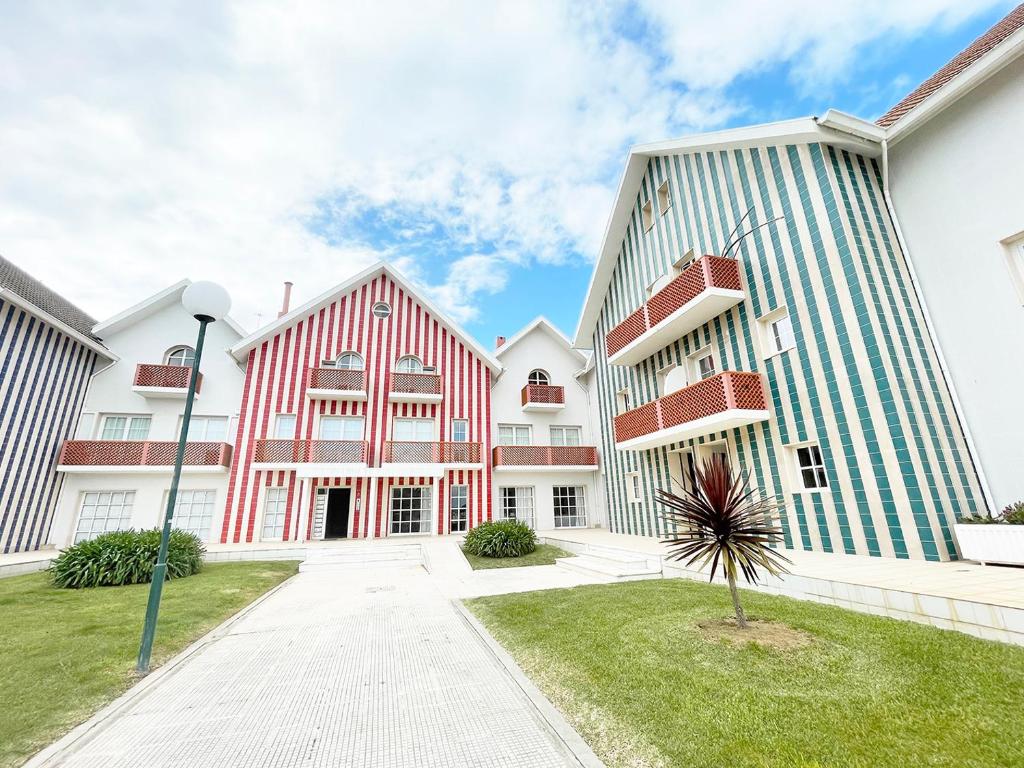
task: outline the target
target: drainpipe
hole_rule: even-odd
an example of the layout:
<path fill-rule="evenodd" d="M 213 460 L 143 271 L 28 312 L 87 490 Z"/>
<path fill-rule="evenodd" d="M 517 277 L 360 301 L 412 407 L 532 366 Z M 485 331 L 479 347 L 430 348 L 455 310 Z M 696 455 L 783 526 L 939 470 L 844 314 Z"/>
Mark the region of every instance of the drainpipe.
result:
<path fill-rule="evenodd" d="M 882 162 L 883 197 L 910 275 L 910 280 L 921 309 L 925 325 L 936 355 L 940 371 L 950 395 L 956 417 L 963 434 L 990 516 L 997 508 L 982 463 L 960 400 L 941 347 L 913 262 L 910 252 L 904 237 L 890 192 L 888 157 L 888 142 L 886 138 L 881 138 Z"/>

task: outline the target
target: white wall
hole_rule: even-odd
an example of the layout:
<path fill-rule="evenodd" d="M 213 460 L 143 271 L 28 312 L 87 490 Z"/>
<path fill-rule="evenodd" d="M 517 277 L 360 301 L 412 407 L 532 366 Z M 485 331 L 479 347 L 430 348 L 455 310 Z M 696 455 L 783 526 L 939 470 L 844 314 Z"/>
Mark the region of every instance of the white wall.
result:
<path fill-rule="evenodd" d="M 1022 57 L 889 149 L 891 191 L 896 211 L 915 268 L 987 479 L 998 507 L 1024 498 L 1024 399 L 1019 395 L 1024 379 L 1024 309 L 1021 296 L 1012 279 L 1005 240 L 1024 232 L 1024 63 Z"/>
<path fill-rule="evenodd" d="M 185 399 L 150 399 L 132 391 L 137 363 L 162 364 L 168 349 L 183 345 L 195 347 L 198 324 L 175 299 L 171 304 L 105 337 L 102 341 L 120 358 L 117 362 L 93 376 L 74 439 L 87 440 L 99 439 L 103 415 L 109 414 L 150 415 L 152 420 L 148 439 L 152 441 L 176 441 Z M 136 528 L 154 528 L 161 523 L 171 478 L 170 469 L 161 472 L 101 473 L 66 472 L 50 540 L 51 545 L 64 548 L 72 541 L 84 492 L 92 490 L 132 490 L 136 492 L 131 525 Z M 227 443 L 234 443 L 244 372 L 227 351 L 241 337 L 223 321 L 208 325 L 200 369 L 204 379 L 192 415 L 228 416 Z M 211 539 L 218 539 L 224 507 L 228 475 L 227 468 L 213 472 L 184 471 L 180 485 L 181 489 L 211 489 L 216 491 Z"/>
<path fill-rule="evenodd" d="M 597 423 L 586 385 L 574 376 L 585 366 L 580 357 L 566 346 L 565 342 L 539 325 L 512 346 L 497 351 L 504 370 L 491 392 L 494 444 L 498 445 L 498 425 L 503 424 L 529 424 L 532 428 L 532 445 L 551 445 L 550 430 L 551 425 L 581 427 L 581 446 L 599 446 L 594 428 Z M 503 470 L 499 467 L 494 469 L 494 516 L 500 516 L 501 504 L 500 487 L 505 486 L 534 486 L 536 529 L 541 530 L 554 528 L 552 487 L 556 485 L 582 485 L 585 489 L 587 520 L 588 526 L 606 526 L 603 493 L 597 482 L 599 472 L 529 472 Z M 565 408 L 552 412 L 526 412 L 522 410 L 521 391 L 531 371 L 539 367 L 549 373 L 551 385 L 564 386 Z"/>

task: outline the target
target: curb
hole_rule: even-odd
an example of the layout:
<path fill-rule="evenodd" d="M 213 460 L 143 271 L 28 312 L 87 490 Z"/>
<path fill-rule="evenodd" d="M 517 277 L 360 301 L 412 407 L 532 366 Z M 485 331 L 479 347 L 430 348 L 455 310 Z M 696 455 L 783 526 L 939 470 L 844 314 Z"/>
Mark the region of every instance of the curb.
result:
<path fill-rule="evenodd" d="M 466 607 L 461 600 L 454 599 L 450 602 L 466 623 L 480 638 L 491 653 L 529 700 L 542 720 L 551 730 L 581 768 L 605 768 L 604 764 L 580 735 L 525 674 L 515 661 Z"/>
<path fill-rule="evenodd" d="M 47 768 L 60 765 L 63 758 L 73 749 L 83 745 L 99 733 L 106 722 L 138 699 L 145 697 L 165 678 L 173 674 L 183 663 L 206 647 L 227 634 L 231 627 L 262 603 L 294 580 L 300 574 L 296 573 L 287 579 L 261 595 L 249 604 L 191 644 L 163 665 L 152 671 L 121 695 L 56 741 L 35 754 L 21 768 Z"/>

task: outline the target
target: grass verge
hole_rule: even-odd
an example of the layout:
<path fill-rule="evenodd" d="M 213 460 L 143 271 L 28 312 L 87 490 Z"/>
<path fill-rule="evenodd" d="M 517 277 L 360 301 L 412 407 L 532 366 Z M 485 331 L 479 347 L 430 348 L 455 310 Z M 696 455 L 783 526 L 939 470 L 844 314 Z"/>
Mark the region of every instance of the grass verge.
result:
<path fill-rule="evenodd" d="M 570 553 L 552 545 L 544 544 L 539 544 L 533 553 L 519 557 L 495 558 L 472 555 L 463 551 L 463 554 L 473 569 L 485 569 L 522 567 L 554 564 L 557 558 L 569 557 Z"/>
<path fill-rule="evenodd" d="M 811 636 L 806 646 L 784 650 L 707 636 L 699 626 L 732 614 L 727 588 L 674 578 L 505 595 L 467 600 L 470 608 L 581 733 L 608 766 L 758 766 L 1006 766 L 1024 763 L 1024 648 L 983 641 L 958 633 L 807 602 L 743 591 L 748 616 L 782 623 Z"/>
<path fill-rule="evenodd" d="M 78 724 L 130 687 L 136 680 L 134 668 L 148 593 L 149 584 L 76 590 L 53 588 L 45 572 L 0 579 L 0 699 L 3 703 L 0 719 L 0 767 L 16 766 Z M 210 564 L 196 575 L 168 582 L 164 588 L 153 656 L 155 668 L 298 570 L 295 562 L 238 562 Z"/>

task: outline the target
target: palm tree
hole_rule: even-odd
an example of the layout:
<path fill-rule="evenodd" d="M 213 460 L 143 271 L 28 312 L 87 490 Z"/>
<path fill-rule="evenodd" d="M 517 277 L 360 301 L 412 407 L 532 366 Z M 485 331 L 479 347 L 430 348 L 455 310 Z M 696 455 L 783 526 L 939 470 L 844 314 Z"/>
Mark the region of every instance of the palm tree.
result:
<path fill-rule="evenodd" d="M 788 572 L 783 563 L 791 562 L 771 546 L 782 542 L 782 530 L 771 523 L 781 506 L 776 500 L 762 497 L 758 491 L 750 488 L 750 472 L 734 474 L 727 459 L 719 454 L 704 461 L 701 467 L 690 469 L 690 487 L 680 496 L 658 489 L 658 500 L 667 510 L 661 517 L 665 522 L 674 524 L 676 531 L 665 535 L 664 542 L 669 550 L 669 559 L 686 561 L 688 567 L 696 563 L 700 568 L 710 563 L 711 581 L 719 564 L 729 586 L 738 627 L 747 628 L 746 617 L 740 602 L 736 584 L 737 571 L 741 571 L 748 583 L 756 583 L 758 579 L 757 569 L 762 568 L 773 576 Z"/>

